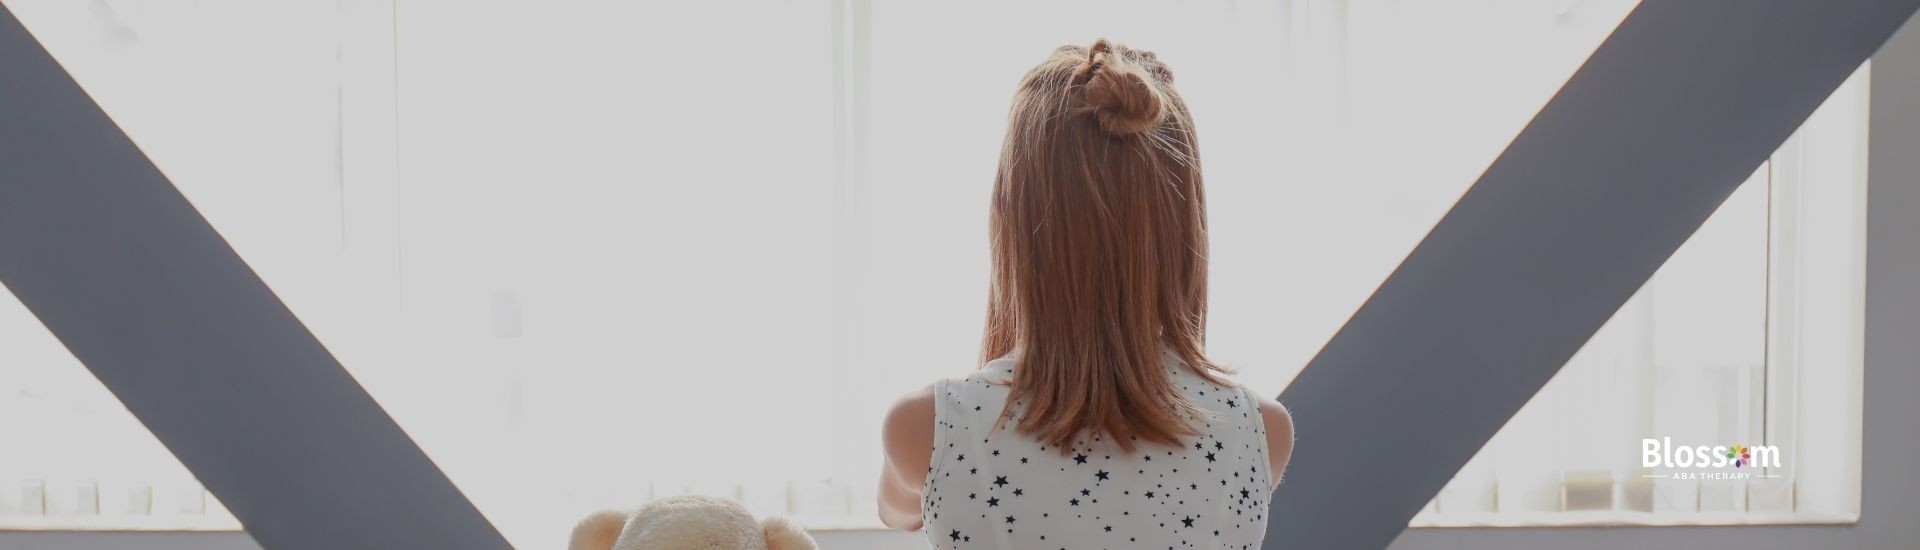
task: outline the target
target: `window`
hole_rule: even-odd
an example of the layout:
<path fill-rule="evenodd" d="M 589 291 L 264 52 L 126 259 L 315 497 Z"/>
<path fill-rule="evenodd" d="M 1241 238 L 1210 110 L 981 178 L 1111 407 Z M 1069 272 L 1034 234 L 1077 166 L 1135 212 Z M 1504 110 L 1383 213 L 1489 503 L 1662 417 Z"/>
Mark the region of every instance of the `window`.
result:
<path fill-rule="evenodd" d="M 871 527 L 879 415 L 896 395 L 974 366 L 986 284 L 985 205 L 1012 87 L 1052 47 L 1105 37 L 1155 50 L 1171 64 L 1201 128 L 1215 235 L 1211 351 L 1257 390 L 1278 393 L 1633 6 L 1629 0 L 1449 2 L 1286 0 L 1193 4 L 968 2 L 670 3 L 412 1 L 184 2 L 9 0 L 13 11 L 491 520 L 517 545 L 548 546 L 589 510 L 687 491 L 720 494 L 821 527 Z M 1666 522 L 1806 520 L 1814 503 L 1843 517 L 1858 495 L 1859 255 L 1864 88 L 1855 81 L 1824 108 L 1414 523 L 1418 525 L 1633 522 L 1631 503 L 1695 495 L 1695 510 L 1645 512 Z M 234 528 L 234 522 L 10 295 L 0 308 L 0 528 Z M 1649 480 L 1631 466 L 1642 433 L 1739 438 L 1791 448 L 1789 488 L 1748 486 L 1729 496 Z M 1559 495 L 1588 496 L 1603 471 L 1610 512 L 1564 511 Z M 1738 500 L 1742 516 L 1703 516 Z"/>
<path fill-rule="evenodd" d="M 1414 520 L 1415 526 L 1462 526 L 1568 524 L 1639 525 L 1855 522 L 1858 518 L 1865 208 L 1866 67 L 1843 84 L 1791 139 L 1747 180 L 1657 273 L 1497 435 Z M 1692 478 L 1664 466 L 1644 467 L 1642 442 L 1651 438 L 1662 445 L 1764 446 L 1780 450 L 1778 467 L 1763 462 L 1744 479 Z"/>

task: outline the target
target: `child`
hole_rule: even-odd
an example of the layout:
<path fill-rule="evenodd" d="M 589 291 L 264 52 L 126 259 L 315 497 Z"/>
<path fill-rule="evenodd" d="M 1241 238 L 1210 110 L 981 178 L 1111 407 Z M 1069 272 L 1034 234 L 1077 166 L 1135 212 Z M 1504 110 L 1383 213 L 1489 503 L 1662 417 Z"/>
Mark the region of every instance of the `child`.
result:
<path fill-rule="evenodd" d="M 935 548 L 1016 549 L 1047 548 L 1259 548 L 1264 537 L 1268 500 L 1291 453 L 1292 427 L 1288 413 L 1270 398 L 1223 380 L 1226 370 L 1204 356 L 1207 276 L 1207 240 L 1204 195 L 1192 121 L 1167 67 L 1151 53 L 1101 41 L 1089 47 L 1063 46 L 1023 78 L 1014 98 L 990 208 L 993 273 L 980 369 L 962 378 L 941 380 L 900 400 L 887 415 L 883 437 L 887 456 L 880 487 L 880 516 L 889 527 L 925 531 Z"/>

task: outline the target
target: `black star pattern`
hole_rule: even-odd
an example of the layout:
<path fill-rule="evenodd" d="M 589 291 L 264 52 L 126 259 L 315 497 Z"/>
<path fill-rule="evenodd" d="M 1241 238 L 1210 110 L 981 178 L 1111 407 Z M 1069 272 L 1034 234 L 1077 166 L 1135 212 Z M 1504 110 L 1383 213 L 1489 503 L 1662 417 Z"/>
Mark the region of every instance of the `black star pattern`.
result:
<path fill-rule="evenodd" d="M 1264 426 L 1255 406 L 1259 399 L 1245 390 L 1201 377 L 1170 354 L 1166 371 L 1189 402 L 1211 415 L 1188 416 L 1199 436 L 1171 447 L 1149 444 L 1134 436 L 1125 450 L 1105 433 L 1086 434 L 1055 447 L 1002 425 L 995 431 L 1002 412 L 1017 422 L 1025 412 L 1023 403 L 1007 400 L 1011 360 L 996 360 L 967 377 L 936 382 L 935 443 L 921 497 L 922 519 L 933 549 L 1054 548 L 1167 548 L 1171 550 L 1214 548 L 1258 549 L 1263 543 L 1267 505 L 1263 484 L 1268 483 Z M 1074 469 L 1101 460 L 1093 473 Z M 983 546 L 973 544 L 971 534 L 984 534 Z M 1094 496 L 1093 486 L 1105 494 Z"/>

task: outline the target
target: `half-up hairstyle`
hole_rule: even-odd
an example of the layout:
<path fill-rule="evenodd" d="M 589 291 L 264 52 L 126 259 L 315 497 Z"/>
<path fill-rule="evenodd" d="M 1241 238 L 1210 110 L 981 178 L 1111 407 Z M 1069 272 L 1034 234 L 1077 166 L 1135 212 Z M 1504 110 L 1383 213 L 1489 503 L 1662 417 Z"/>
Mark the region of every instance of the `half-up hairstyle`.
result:
<path fill-rule="evenodd" d="M 1203 186 L 1191 115 L 1173 87 L 1173 74 L 1151 53 L 1099 40 L 1089 47 L 1064 46 L 1026 74 L 1015 95 L 991 200 L 990 227 L 993 268 L 982 361 L 1013 355 L 1016 361 L 1009 400 L 1022 406 L 1017 418 L 1010 406 L 1001 421 L 1063 451 L 1103 435 L 1130 452 L 1140 442 L 1183 446 L 1181 438 L 1199 433 L 1194 423 L 1209 414 L 1188 400 L 1167 373 L 1169 353 L 1199 375 L 1217 382 L 1225 369 L 1204 357 L 1208 251 Z"/>

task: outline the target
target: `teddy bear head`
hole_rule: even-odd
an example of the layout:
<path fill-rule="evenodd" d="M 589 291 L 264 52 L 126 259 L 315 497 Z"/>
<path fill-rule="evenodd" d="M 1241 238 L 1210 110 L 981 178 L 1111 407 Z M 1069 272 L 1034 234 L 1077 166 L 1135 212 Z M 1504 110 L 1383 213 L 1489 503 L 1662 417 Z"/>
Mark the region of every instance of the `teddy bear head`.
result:
<path fill-rule="evenodd" d="M 722 548 L 748 550 L 817 550 L 817 546 L 805 531 L 784 518 L 775 516 L 759 522 L 744 506 L 731 500 L 695 495 L 684 495 L 658 500 L 632 511 L 610 510 L 598 512 L 581 521 L 573 531 L 568 550 L 704 550 Z"/>

